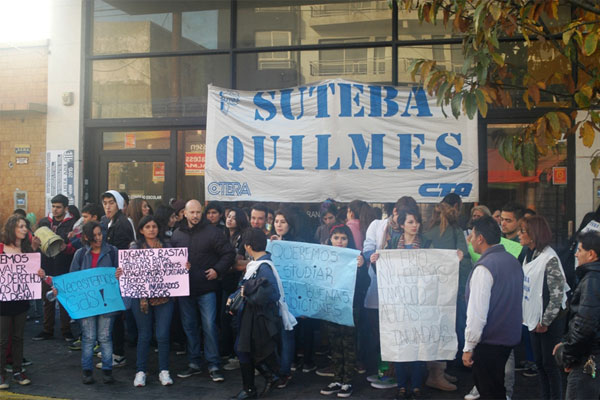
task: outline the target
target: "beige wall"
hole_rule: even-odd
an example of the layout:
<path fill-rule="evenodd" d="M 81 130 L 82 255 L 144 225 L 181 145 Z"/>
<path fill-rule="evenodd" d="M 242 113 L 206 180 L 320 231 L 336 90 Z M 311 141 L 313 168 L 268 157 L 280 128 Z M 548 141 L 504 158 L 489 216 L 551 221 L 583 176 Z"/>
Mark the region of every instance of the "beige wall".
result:
<path fill-rule="evenodd" d="M 27 211 L 35 213 L 38 219 L 44 215 L 46 129 L 46 113 L 28 110 L 30 102 L 45 105 L 47 97 L 47 81 L 48 51 L 47 42 L 32 44 L 19 44 L 11 46 L 0 46 L 0 188 L 0 224 L 3 224 L 14 208 L 14 193 L 16 189 L 28 191 Z M 16 164 L 15 145 L 30 145 L 30 152 L 27 164 Z M 12 169 L 8 164 L 12 162 Z"/>

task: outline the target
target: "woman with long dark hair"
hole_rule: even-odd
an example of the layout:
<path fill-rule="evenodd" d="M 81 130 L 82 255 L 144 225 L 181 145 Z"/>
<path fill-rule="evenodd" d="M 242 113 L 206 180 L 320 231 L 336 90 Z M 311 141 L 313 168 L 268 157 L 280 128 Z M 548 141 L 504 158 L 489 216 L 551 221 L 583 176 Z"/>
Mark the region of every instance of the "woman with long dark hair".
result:
<path fill-rule="evenodd" d="M 13 380 L 21 385 L 29 385 L 31 382 L 24 373 L 22 369 L 23 351 L 23 341 L 25 325 L 29 303 L 28 299 L 19 301 L 0 301 L 0 389 L 7 389 L 9 386 L 6 376 L 6 358 L 8 349 L 9 339 L 11 340 L 11 346 L 13 362 Z M 13 215 L 7 221 L 4 228 L 0 245 L 0 254 L 30 253 L 34 252 L 28 233 L 27 220 L 23 217 L 19 215 Z"/>
<path fill-rule="evenodd" d="M 523 299 L 523 324 L 527 326 L 530 332 L 531 342 L 538 373 L 538 378 L 540 385 L 540 395 L 542 399 L 563 399 L 561 372 L 552 354 L 554 346 L 558 343 L 564 332 L 565 324 L 561 311 L 566 309 L 567 293 L 569 289 L 560 259 L 550 245 L 552 233 L 548 223 L 544 217 L 535 215 L 523 219 L 519 222 L 520 230 L 519 238 L 522 246 L 527 247 L 532 251 L 528 253 L 523 264 L 523 270 L 525 275 Z"/>
<path fill-rule="evenodd" d="M 158 345 L 159 369 L 159 381 L 164 386 L 173 385 L 169 372 L 170 328 L 174 305 L 174 300 L 168 297 L 158 298 L 133 298 L 131 304 L 131 308 L 137 325 L 138 333 L 136 368 L 136 374 L 133 384 L 137 387 L 143 387 L 146 383 L 147 360 L 152 336 L 154 331 Z M 140 220 L 137 227 L 138 235 L 138 240 L 129 247 L 132 249 L 152 249 L 168 247 L 170 246 L 159 238 L 159 227 L 154 216 L 148 214 Z M 122 269 L 118 267 L 117 277 L 122 276 Z M 153 329 L 153 315 L 155 322 L 155 329 Z"/>
<path fill-rule="evenodd" d="M 243 272 L 236 270 L 234 263 L 229 269 L 222 279 L 222 289 L 221 324 L 222 346 L 222 353 L 229 357 L 228 362 L 222 367 L 226 370 L 233 370 L 239 368 L 239 361 L 234 351 L 235 335 L 232 323 L 232 316 L 226 312 L 225 304 L 229 296 L 236 291 Z M 236 260 L 243 260 L 245 256 L 245 252 L 242 240 L 242 234 L 251 226 L 245 213 L 241 208 L 233 207 L 228 210 L 225 223 L 226 228 L 226 234 L 231 244 L 236 250 Z"/>

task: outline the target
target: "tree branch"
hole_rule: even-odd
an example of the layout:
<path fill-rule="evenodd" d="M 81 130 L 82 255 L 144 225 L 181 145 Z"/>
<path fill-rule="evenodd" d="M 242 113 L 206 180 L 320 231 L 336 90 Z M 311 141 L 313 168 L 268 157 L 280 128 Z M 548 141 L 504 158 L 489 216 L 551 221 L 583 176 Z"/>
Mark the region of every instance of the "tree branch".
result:
<path fill-rule="evenodd" d="M 571 4 L 581 8 L 592 13 L 600 15 L 600 8 L 594 7 L 591 5 L 589 5 L 582 1 L 576 0 L 567 0 L 567 2 Z"/>

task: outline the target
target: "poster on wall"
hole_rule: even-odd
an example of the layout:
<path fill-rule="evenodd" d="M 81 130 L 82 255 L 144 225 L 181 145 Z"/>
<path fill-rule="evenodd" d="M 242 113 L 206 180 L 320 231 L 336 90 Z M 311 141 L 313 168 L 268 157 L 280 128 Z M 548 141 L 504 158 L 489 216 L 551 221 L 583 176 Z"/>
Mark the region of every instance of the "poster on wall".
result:
<path fill-rule="evenodd" d="M 58 194 L 62 194 L 68 197 L 70 204 L 75 204 L 75 199 L 74 176 L 75 175 L 74 164 L 74 150 L 51 150 L 46 152 L 46 184 L 45 193 L 46 213 L 50 213 L 51 207 L 50 200 Z"/>
<path fill-rule="evenodd" d="M 205 152 L 185 152 L 185 176 L 204 176 L 205 166 Z"/>
<path fill-rule="evenodd" d="M 467 202 L 478 201 L 478 166 L 477 121 L 464 118 L 445 117 L 435 98 L 429 97 L 421 87 L 394 87 L 332 79 L 294 88 L 256 91 L 238 91 L 209 85 L 206 138 L 206 200 L 228 201 L 320 202 L 330 197 L 343 202 L 361 199 L 376 202 L 394 202 L 401 196 L 410 195 L 420 202 L 438 202 L 448 193 L 457 193 Z"/>

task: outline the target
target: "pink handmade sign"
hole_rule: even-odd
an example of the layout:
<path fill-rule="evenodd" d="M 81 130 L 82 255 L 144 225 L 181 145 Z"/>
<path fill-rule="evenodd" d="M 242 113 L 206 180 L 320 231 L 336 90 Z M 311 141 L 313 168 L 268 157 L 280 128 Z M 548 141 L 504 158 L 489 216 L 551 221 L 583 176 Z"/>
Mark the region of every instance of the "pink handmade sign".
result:
<path fill-rule="evenodd" d="M 188 248 L 161 248 L 159 249 L 143 249 L 119 250 L 119 267 L 123 269 L 123 274 L 119 280 L 122 297 L 139 298 L 174 297 L 189 295 L 189 284 L 188 271 L 186 267 L 188 256 Z"/>
<path fill-rule="evenodd" d="M 5 253 L 0 255 L 0 301 L 32 300 L 37 299 L 41 299 L 42 294 L 41 279 L 36 273 L 40 268 L 41 258 L 39 253 L 31 253 L 15 254 Z"/>

